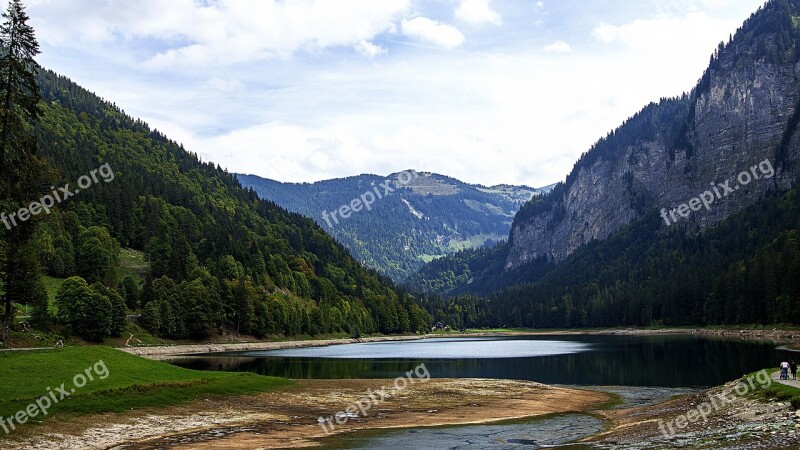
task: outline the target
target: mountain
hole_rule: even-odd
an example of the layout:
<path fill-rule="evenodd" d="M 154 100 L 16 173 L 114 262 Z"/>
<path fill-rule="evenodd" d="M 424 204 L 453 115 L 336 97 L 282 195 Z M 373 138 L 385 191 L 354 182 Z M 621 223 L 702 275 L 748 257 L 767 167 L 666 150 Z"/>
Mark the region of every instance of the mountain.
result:
<path fill-rule="evenodd" d="M 283 183 L 250 175 L 236 175 L 243 186 L 254 189 L 261 198 L 271 201 L 289 210 L 311 218 L 351 251 L 356 259 L 398 281 L 417 271 L 424 263 L 459 250 L 477 248 L 500 241 L 507 237 L 514 216 L 520 207 L 534 196 L 548 191 L 551 187 L 537 189 L 524 186 L 501 185 L 488 187 L 469 184 L 442 175 L 409 170 L 384 177 L 373 175 L 362 175 L 313 183 Z M 346 218 L 342 218 L 339 209 L 354 202 L 369 203 L 350 215 L 345 209 Z"/>
<path fill-rule="evenodd" d="M 233 175 L 185 150 L 181 145 L 65 78 L 43 69 L 37 78 L 42 92 L 42 116 L 34 130 L 41 152 L 53 174 L 50 182 L 57 187 L 68 183 L 75 192 L 48 215 L 42 215 L 36 241 L 44 272 L 62 278 L 79 275 L 125 291 L 112 272 L 93 276 L 99 260 L 115 260 L 119 246 L 143 251 L 149 265 L 149 274 L 141 287 L 141 301 L 128 302 L 129 308 L 142 314 L 143 325 L 155 335 L 179 339 L 188 337 L 200 339 L 225 328 L 259 336 L 333 333 L 408 332 L 427 328 L 429 319 L 408 294 L 397 291 L 392 282 L 363 267 L 313 221 L 259 198 L 253 191 L 242 187 Z M 89 174 L 97 180 L 98 166 L 104 178 L 92 184 Z"/>
<path fill-rule="evenodd" d="M 688 94 L 650 104 L 584 153 L 565 180 L 546 195 L 529 201 L 516 215 L 507 243 L 489 250 L 464 252 L 434 261 L 409 280 L 409 284 L 428 292 L 449 295 L 475 293 L 489 296 L 495 322 L 531 326 L 583 326 L 633 324 L 767 323 L 798 320 L 793 312 L 800 304 L 800 291 L 793 280 L 797 278 L 798 231 L 795 185 L 800 169 L 800 0 L 771 0 L 750 17 L 727 44 L 721 43 L 697 85 Z M 463 301 L 474 306 L 481 302 L 472 298 Z M 428 308 L 447 310 L 445 304 Z"/>
<path fill-rule="evenodd" d="M 669 211 L 707 191 L 717 198 L 713 206 L 691 214 L 687 221 L 699 227 L 711 226 L 764 197 L 767 190 L 792 186 L 798 171 L 800 135 L 796 133 L 800 112 L 800 67 L 797 63 L 800 56 L 797 2 L 793 0 L 774 0 L 750 18 L 728 44 L 720 44 L 701 80 L 689 94 L 651 104 L 599 142 L 579 160 L 570 174 L 549 196 L 527 204 L 517 216 L 510 235 L 506 268 L 515 268 L 542 256 L 557 262 L 563 260 L 582 245 L 605 238 L 654 209 Z M 735 177 L 767 160 L 778 170 L 774 177 L 764 177 L 743 185 Z M 712 187 L 731 179 L 735 194 L 720 189 L 721 199 Z M 753 177 L 761 175 L 759 168 Z"/>

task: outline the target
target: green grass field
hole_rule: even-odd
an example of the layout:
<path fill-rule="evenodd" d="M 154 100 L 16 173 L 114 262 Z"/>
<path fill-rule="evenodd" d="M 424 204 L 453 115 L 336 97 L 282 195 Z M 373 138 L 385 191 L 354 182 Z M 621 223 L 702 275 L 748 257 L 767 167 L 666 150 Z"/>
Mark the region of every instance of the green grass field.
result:
<path fill-rule="evenodd" d="M 788 401 L 794 409 L 800 409 L 800 389 L 790 386 L 782 384 L 772 379 L 770 386 L 762 389 L 757 383 L 758 388 L 750 394 L 768 401 L 776 398 L 779 401 Z M 775 368 L 770 368 L 765 370 L 771 375 L 778 370 Z M 744 376 L 741 380 L 745 380 L 749 377 L 755 377 L 757 372 Z"/>
<path fill-rule="evenodd" d="M 145 359 L 104 346 L 72 347 L 56 350 L 9 352 L 0 352 L 0 415 L 7 417 L 25 408 L 51 391 L 60 397 L 55 390 L 63 384 L 67 392 L 76 391 L 52 406 L 46 416 L 82 415 L 109 412 L 120 412 L 140 408 L 170 406 L 207 398 L 241 394 L 251 394 L 292 386 L 291 380 L 246 373 L 212 372 L 188 370 L 160 362 Z M 87 368 L 94 378 L 82 387 L 76 387 L 72 380 L 79 374 L 86 376 Z M 42 414 L 30 421 L 34 423 L 42 421 Z"/>
<path fill-rule="evenodd" d="M 60 278 L 56 278 L 49 276 L 45 276 L 43 277 L 49 300 L 50 312 L 55 315 L 59 311 L 55 304 L 55 298 L 58 291 L 65 279 Z"/>
<path fill-rule="evenodd" d="M 149 266 L 145 260 L 143 252 L 126 248 L 122 248 L 120 252 L 118 264 L 118 276 L 121 281 L 126 275 L 131 275 L 142 281 L 146 276 Z"/>

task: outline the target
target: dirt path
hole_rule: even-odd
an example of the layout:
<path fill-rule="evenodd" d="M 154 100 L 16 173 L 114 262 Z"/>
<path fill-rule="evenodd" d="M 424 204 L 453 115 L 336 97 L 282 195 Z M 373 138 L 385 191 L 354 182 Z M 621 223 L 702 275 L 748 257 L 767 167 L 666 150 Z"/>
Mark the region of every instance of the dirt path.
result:
<path fill-rule="evenodd" d="M 778 383 L 790 386 L 800 389 L 800 379 L 791 379 L 791 372 L 789 375 L 790 379 L 786 380 L 780 380 L 780 371 L 776 371 L 776 372 L 772 374 L 772 380 Z"/>
<path fill-rule="evenodd" d="M 14 348 L 0 349 L 0 352 L 5 352 L 26 351 L 31 351 L 48 350 L 52 350 L 57 348 L 59 347 L 32 347 L 30 348 Z"/>

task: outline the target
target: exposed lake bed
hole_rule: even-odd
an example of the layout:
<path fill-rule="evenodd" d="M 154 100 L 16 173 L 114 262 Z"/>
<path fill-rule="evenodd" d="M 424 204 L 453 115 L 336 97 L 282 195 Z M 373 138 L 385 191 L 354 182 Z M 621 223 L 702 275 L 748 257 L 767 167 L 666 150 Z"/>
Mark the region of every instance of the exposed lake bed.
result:
<path fill-rule="evenodd" d="M 321 445 L 328 438 L 365 430 L 412 429 L 470 424 L 483 424 L 506 420 L 520 420 L 562 413 L 579 413 L 601 408 L 613 399 L 606 393 L 547 386 L 538 383 L 504 380 L 432 379 L 425 383 L 416 383 L 370 410 L 366 416 L 349 420 L 328 433 L 318 424 L 318 417 L 332 414 L 365 395 L 370 390 L 377 390 L 386 384 L 387 380 L 298 380 L 294 387 L 252 396 L 218 399 L 185 406 L 133 412 L 129 414 L 109 414 L 102 417 L 87 417 L 71 420 L 69 425 L 56 423 L 43 425 L 33 436 L 7 448 L 94 448 L 145 449 L 172 448 L 189 449 L 222 448 L 301 448 Z"/>

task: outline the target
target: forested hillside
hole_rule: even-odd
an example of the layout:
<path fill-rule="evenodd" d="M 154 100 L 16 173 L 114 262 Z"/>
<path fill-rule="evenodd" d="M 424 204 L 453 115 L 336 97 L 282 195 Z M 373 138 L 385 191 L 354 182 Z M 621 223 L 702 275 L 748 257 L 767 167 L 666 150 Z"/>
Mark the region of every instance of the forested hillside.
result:
<path fill-rule="evenodd" d="M 444 175 L 407 171 L 385 177 L 366 175 L 308 183 L 283 183 L 250 175 L 236 175 L 244 186 L 252 188 L 263 198 L 313 219 L 348 249 L 356 259 L 398 281 L 402 281 L 422 267 L 424 263 L 459 250 L 480 248 L 487 244 L 492 245 L 506 238 L 514 216 L 521 206 L 535 195 L 547 192 L 550 187 L 538 189 L 521 186 L 502 185 L 489 187 L 468 184 Z M 380 195 L 369 207 L 342 219 L 336 215 L 336 211 L 386 182 L 393 190 L 384 196 L 384 188 L 378 190 Z"/>
<path fill-rule="evenodd" d="M 665 234 L 657 233 L 664 225 L 657 212 L 650 214 L 606 240 L 591 243 L 580 248 L 562 263 L 557 265 L 543 261 L 525 266 L 526 273 L 515 275 L 531 277 L 532 282 L 516 284 L 487 296 L 462 295 L 444 299 L 434 296 L 429 297 L 427 305 L 436 319 L 457 327 L 505 326 L 543 328 L 620 326 L 800 323 L 800 198 L 796 188 L 783 194 L 773 193 L 765 200 L 731 217 L 717 227 L 699 232 L 673 227 Z"/>
<path fill-rule="evenodd" d="M 428 328 L 429 317 L 409 296 L 396 291 L 391 282 L 364 268 L 314 222 L 261 199 L 251 190 L 243 189 L 234 176 L 189 152 L 165 136 L 61 76 L 42 69 L 38 77 L 43 99 L 41 119 L 34 125 L 41 156 L 52 170 L 49 181 L 55 186 L 76 185 L 76 180 L 104 165 L 114 173 L 65 200 L 48 215 L 42 215 L 34 238 L 43 272 L 55 277 L 70 277 L 59 292 L 57 323 L 94 340 L 120 332 L 119 320 L 99 318 L 100 324 L 88 323 L 94 319 L 64 312 L 64 307 L 86 312 L 113 302 L 116 316 L 140 311 L 142 326 L 160 337 L 203 339 L 225 328 L 257 336 L 331 333 L 406 332 Z M 150 273 L 141 280 L 129 276 L 121 280 L 114 270 L 120 247 L 144 250 Z"/>

